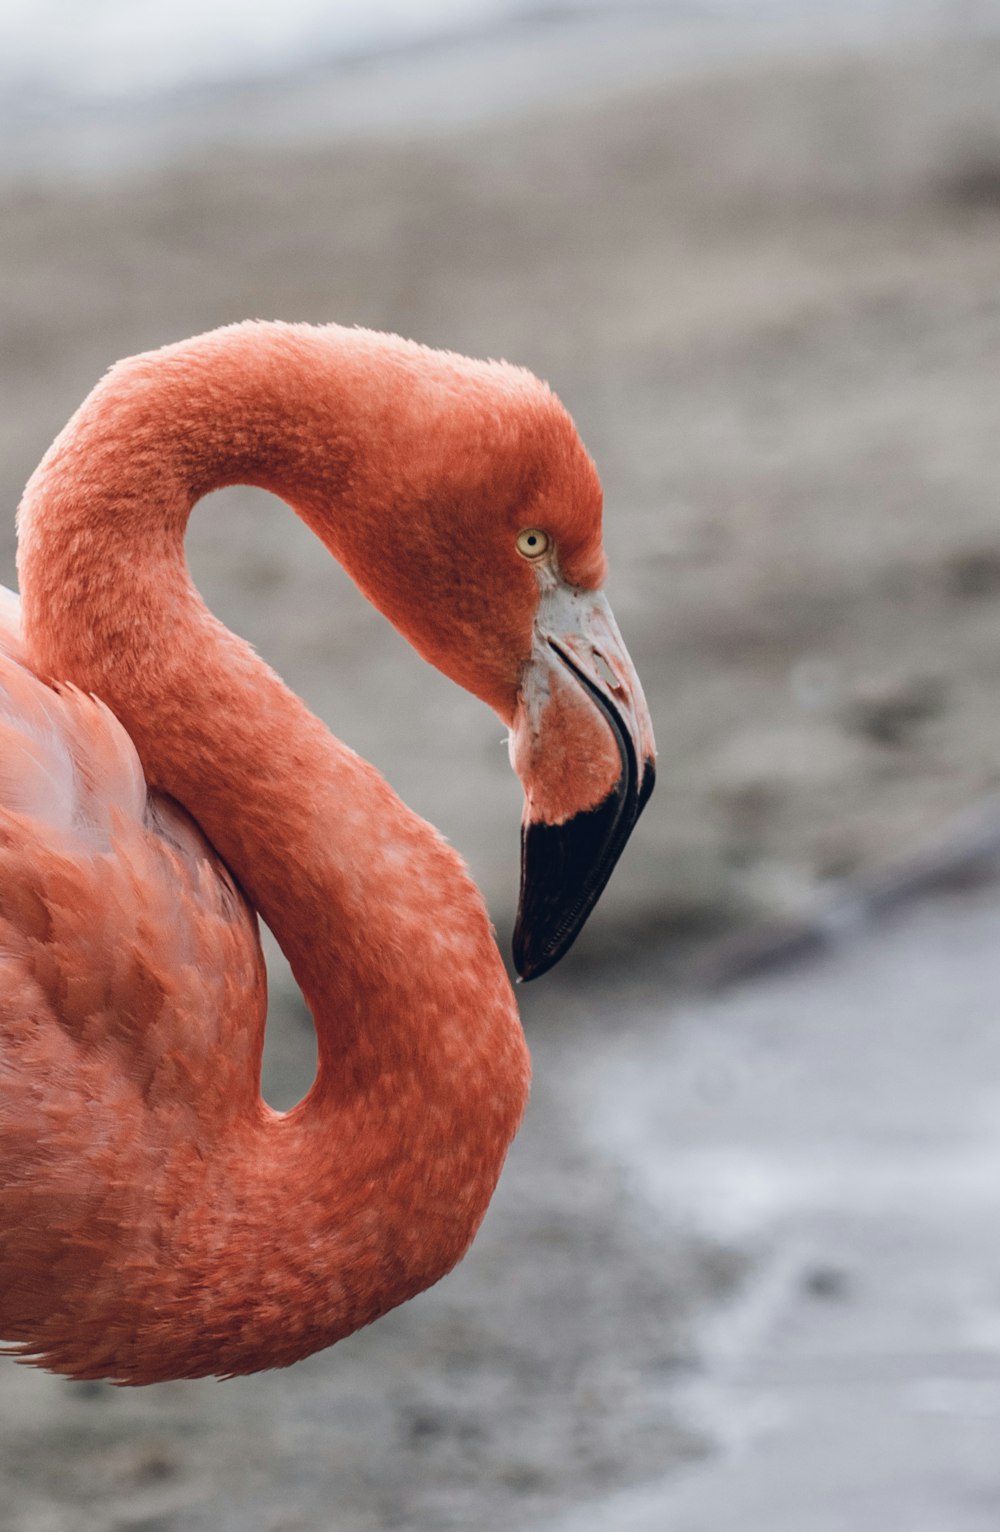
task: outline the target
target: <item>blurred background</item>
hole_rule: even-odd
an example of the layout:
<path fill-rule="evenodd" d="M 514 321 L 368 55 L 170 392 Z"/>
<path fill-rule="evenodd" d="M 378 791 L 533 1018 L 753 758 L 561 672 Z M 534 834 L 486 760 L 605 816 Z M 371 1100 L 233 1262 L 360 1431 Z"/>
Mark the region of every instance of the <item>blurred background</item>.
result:
<path fill-rule="evenodd" d="M 659 787 L 598 911 L 563 968 L 522 995 L 539 1077 L 531 1114 L 479 1243 L 445 1285 L 362 1335 L 284 1375 L 123 1392 L 0 1367 L 0 1532 L 501 1528 L 661 1528 L 683 1499 L 684 1529 L 761 1525 L 805 1532 L 899 1526 L 961 1532 L 1000 1524 L 1000 1247 L 1000 1097 L 989 959 L 1000 930 L 990 882 L 869 932 L 881 888 L 993 844 L 1000 773 L 1000 5 L 987 0 L 368 0 L 199 0 L 7 0 L 0 16 L 0 473 L 9 514 L 0 525 L 0 578 L 14 584 L 13 513 L 24 482 L 58 428 L 114 359 L 244 317 L 356 323 L 526 365 L 550 381 L 574 416 L 605 482 L 611 600 L 647 691 L 660 745 Z M 192 520 L 190 561 L 207 602 L 467 856 L 505 940 L 517 895 L 519 795 L 496 718 L 419 662 L 280 503 L 257 491 L 213 495 Z M 311 1078 L 311 1028 L 274 953 L 268 1099 L 288 1106 Z M 852 922 L 857 936 L 802 975 L 773 962 Z M 733 974 L 749 953 L 768 973 L 706 998 L 706 975 Z"/>

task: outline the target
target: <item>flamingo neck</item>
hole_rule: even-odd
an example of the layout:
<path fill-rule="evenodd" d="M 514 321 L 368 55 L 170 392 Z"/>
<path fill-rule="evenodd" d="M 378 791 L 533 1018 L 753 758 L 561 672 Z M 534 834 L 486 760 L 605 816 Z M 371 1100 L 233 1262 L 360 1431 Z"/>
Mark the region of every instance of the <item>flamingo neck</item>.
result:
<path fill-rule="evenodd" d="M 501 1121 L 491 1107 L 490 1131 L 509 1140 L 522 1108 L 526 1074 L 517 1014 L 481 899 L 457 857 L 434 830 L 404 806 L 374 769 L 337 741 L 251 650 L 208 612 L 190 581 L 182 543 L 192 504 L 212 489 L 236 482 L 259 484 L 289 501 L 360 580 L 371 551 L 371 507 L 381 484 L 380 432 L 388 411 L 405 421 L 395 429 L 395 453 L 403 451 L 414 347 L 363 332 L 257 325 L 223 331 L 119 365 L 96 389 L 51 448 L 28 486 L 20 513 L 20 572 L 25 633 L 33 664 L 101 696 L 130 731 L 150 780 L 193 813 L 278 939 L 317 1022 L 320 1066 L 312 1101 L 372 1089 L 381 1077 L 419 1078 L 425 1098 L 455 1090 L 459 1054 L 474 1097 L 502 1096 Z"/>
<path fill-rule="evenodd" d="M 232 482 L 257 483 L 282 497 L 311 522 L 353 572 L 360 574 L 372 548 L 366 512 L 377 493 L 380 415 L 400 403 L 389 380 L 375 389 L 371 377 L 392 370 L 393 342 L 380 359 L 372 336 L 288 326 L 240 326 L 121 364 L 100 384 L 55 443 L 28 486 L 20 517 L 20 572 L 25 633 L 35 663 L 46 672 L 97 692 L 130 730 L 150 781 L 192 811 L 273 929 L 315 1013 L 336 1012 L 338 1059 L 351 1035 L 357 1000 L 401 986 L 416 999 L 450 987 L 448 958 L 481 974 L 481 988 L 499 987 L 499 968 L 479 899 L 459 863 L 437 836 L 396 798 L 374 770 L 337 741 L 242 640 L 230 633 L 206 610 L 187 572 L 182 543 L 190 511 L 201 495 Z M 428 930 L 427 882 L 444 895 L 441 919 Z"/>

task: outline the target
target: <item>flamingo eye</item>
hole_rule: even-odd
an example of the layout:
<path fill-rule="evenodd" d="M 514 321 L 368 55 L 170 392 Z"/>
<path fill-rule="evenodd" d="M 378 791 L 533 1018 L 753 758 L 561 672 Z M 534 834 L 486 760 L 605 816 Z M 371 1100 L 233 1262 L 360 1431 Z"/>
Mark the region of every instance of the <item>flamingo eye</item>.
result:
<path fill-rule="evenodd" d="M 528 561 L 536 561 L 543 557 L 549 550 L 551 546 L 551 540 L 548 533 L 538 528 L 527 528 L 518 533 L 516 540 L 517 552 Z"/>

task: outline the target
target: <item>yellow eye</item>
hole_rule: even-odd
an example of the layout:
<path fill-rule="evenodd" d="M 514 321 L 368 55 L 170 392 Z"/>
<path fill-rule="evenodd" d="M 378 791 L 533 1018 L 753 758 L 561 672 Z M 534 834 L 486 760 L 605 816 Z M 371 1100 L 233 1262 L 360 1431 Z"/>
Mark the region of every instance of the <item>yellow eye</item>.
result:
<path fill-rule="evenodd" d="M 530 561 L 535 561 L 543 557 L 549 550 L 551 546 L 551 539 L 545 531 L 537 528 L 527 528 L 518 533 L 516 540 L 517 550 L 521 556 Z"/>

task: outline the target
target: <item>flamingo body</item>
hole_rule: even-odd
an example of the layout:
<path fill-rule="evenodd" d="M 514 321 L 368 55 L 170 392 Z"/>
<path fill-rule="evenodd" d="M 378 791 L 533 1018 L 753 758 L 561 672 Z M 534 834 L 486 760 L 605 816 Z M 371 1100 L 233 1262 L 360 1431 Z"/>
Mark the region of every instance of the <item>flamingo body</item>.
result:
<path fill-rule="evenodd" d="M 434 1282 L 463 1255 L 484 1213 L 525 1105 L 530 1068 L 516 1010 L 482 900 L 457 854 L 291 694 L 250 648 L 207 613 L 188 577 L 181 540 L 191 506 L 208 490 L 236 480 L 263 484 L 285 497 L 420 652 L 494 707 L 512 727 L 512 756 L 526 786 L 525 847 L 539 825 L 586 854 L 567 908 L 549 878 L 533 906 L 544 939 L 522 943 L 532 972 L 552 965 L 592 907 L 651 785 L 653 743 L 638 684 L 598 588 L 603 569 L 597 476 L 559 402 L 530 375 L 339 327 L 243 325 L 121 364 L 90 396 L 33 476 L 20 511 L 22 614 L 10 593 L 0 596 L 0 1337 L 16 1355 L 73 1376 L 140 1383 L 285 1365 L 345 1335 Z M 259 1096 L 267 992 L 255 912 L 263 913 L 286 953 L 316 1021 L 319 1064 L 313 1089 L 290 1113 L 273 1112 Z M 515 551 L 517 528 L 545 520 L 547 556 L 531 568 Z M 609 691 L 587 666 L 597 642 L 615 677 Z"/>

